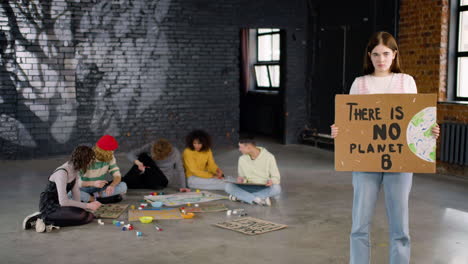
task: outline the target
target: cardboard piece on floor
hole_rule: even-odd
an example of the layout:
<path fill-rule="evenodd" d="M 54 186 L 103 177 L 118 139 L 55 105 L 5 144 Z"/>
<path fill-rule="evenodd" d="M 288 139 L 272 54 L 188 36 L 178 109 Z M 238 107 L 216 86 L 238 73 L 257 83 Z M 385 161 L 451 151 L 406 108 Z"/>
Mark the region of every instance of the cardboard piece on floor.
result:
<path fill-rule="evenodd" d="M 223 204 L 203 204 L 198 207 L 185 207 L 184 210 L 188 213 L 200 213 L 219 212 L 226 211 L 229 209 Z"/>
<path fill-rule="evenodd" d="M 228 197 L 220 195 L 205 191 L 199 192 L 192 192 L 180 193 L 165 195 L 160 195 L 152 196 L 154 195 L 144 196 L 145 199 L 152 201 L 157 201 L 162 202 L 166 206 L 178 206 L 185 205 L 190 202 L 191 204 L 207 202 L 224 199 L 227 199 Z"/>
<path fill-rule="evenodd" d="M 215 224 L 215 226 L 239 232 L 248 235 L 256 235 L 265 233 L 282 229 L 288 226 L 271 222 L 251 217 L 243 217 L 234 220 Z"/>
<path fill-rule="evenodd" d="M 102 204 L 102 206 L 93 214 L 98 218 L 102 218 L 115 219 L 119 217 L 127 208 L 129 204 Z"/>
<path fill-rule="evenodd" d="M 150 216 L 157 220 L 179 219 L 183 219 L 179 208 L 161 208 L 161 210 L 129 210 L 128 213 L 128 221 L 139 221 L 139 217 L 146 216 Z"/>
<path fill-rule="evenodd" d="M 340 171 L 387 172 L 402 172 L 435 173 L 435 165 L 436 141 L 432 134 L 431 129 L 436 123 L 436 94 L 375 94 L 371 95 L 336 95 L 335 100 L 335 123 L 339 130 L 339 134 L 335 140 L 335 170 Z"/>

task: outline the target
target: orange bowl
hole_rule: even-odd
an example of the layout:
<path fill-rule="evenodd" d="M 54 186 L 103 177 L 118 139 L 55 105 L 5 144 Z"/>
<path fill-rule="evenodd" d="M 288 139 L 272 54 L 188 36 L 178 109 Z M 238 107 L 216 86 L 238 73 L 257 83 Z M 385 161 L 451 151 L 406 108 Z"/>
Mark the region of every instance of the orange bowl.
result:
<path fill-rule="evenodd" d="M 187 214 L 182 214 L 182 217 L 185 219 L 190 219 L 194 217 L 194 213 L 185 213 Z"/>

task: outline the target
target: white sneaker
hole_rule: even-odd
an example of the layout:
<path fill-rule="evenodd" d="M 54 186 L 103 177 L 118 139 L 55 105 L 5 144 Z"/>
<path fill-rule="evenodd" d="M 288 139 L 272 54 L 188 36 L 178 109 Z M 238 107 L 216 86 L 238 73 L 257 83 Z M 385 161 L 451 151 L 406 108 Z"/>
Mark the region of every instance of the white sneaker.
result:
<path fill-rule="evenodd" d="M 42 233 L 46 231 L 46 226 L 44 222 L 41 218 L 38 218 L 36 221 L 35 226 L 36 232 Z"/>
<path fill-rule="evenodd" d="M 257 197 L 252 201 L 255 203 L 262 206 L 269 206 L 267 207 L 271 206 L 271 201 L 269 197 L 265 198 L 261 198 Z"/>
<path fill-rule="evenodd" d="M 55 229 L 60 229 L 60 227 L 58 226 L 51 225 L 47 225 L 46 228 L 46 232 L 52 232 L 54 228 Z"/>
<path fill-rule="evenodd" d="M 263 202 L 261 198 L 257 197 L 253 200 L 253 204 L 254 203 L 258 205 L 263 205 Z"/>
<path fill-rule="evenodd" d="M 30 215 L 29 215 L 24 219 L 22 227 L 23 227 L 23 230 L 26 230 L 34 228 L 36 224 L 36 220 L 40 217 L 41 213 L 40 212 L 36 212 Z"/>
<path fill-rule="evenodd" d="M 236 199 L 238 198 L 232 195 L 229 195 L 229 200 L 231 201 L 235 201 L 233 202 L 238 201 L 240 200 L 238 199 Z"/>

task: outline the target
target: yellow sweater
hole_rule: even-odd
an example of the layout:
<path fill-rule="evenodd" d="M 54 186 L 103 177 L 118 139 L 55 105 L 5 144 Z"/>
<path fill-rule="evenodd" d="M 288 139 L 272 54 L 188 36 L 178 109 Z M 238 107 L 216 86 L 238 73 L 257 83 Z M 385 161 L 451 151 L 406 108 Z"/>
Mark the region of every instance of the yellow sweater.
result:
<path fill-rule="evenodd" d="M 213 155 L 211 150 L 200 152 L 186 148 L 183 153 L 183 158 L 186 177 L 195 176 L 206 178 L 212 178 L 218 168 L 218 167 L 214 160 Z"/>

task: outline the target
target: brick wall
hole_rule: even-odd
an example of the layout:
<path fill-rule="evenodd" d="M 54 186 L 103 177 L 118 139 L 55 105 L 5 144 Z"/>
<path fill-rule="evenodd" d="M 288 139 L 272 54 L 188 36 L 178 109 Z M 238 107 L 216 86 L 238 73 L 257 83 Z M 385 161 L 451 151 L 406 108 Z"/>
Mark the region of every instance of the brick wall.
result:
<path fill-rule="evenodd" d="M 32 157 L 67 153 L 78 143 L 92 143 L 104 133 L 116 136 L 124 150 L 159 137 L 166 137 L 181 147 L 186 133 L 195 128 L 202 128 L 211 133 L 216 144 L 233 144 L 239 135 L 239 31 L 241 27 L 280 27 L 288 30 L 287 51 L 289 55 L 287 62 L 288 72 L 287 84 L 289 97 L 285 100 L 294 102 L 289 111 L 295 118 L 288 122 L 289 132 L 304 124 L 303 110 L 304 70 L 301 54 L 303 28 L 306 20 L 302 1 L 271 1 L 201 0 L 132 0 L 94 0 L 64 1 L 25 1 L 26 5 L 13 1 L 2 1 L 0 11 L 1 78 L 2 84 L 0 116 L 0 144 L 2 157 L 13 158 Z M 298 34 L 298 38 L 290 38 L 293 33 Z"/>
<path fill-rule="evenodd" d="M 399 44 L 400 52 L 402 60 L 403 70 L 415 78 L 420 93 L 437 93 L 442 100 L 446 98 L 446 64 L 447 44 L 448 0 L 402 0 L 400 3 L 400 21 Z"/>
<path fill-rule="evenodd" d="M 468 122 L 468 105 L 459 104 L 441 103 L 439 104 L 438 105 L 438 111 L 437 113 L 439 122 L 441 123 L 445 122 L 462 123 L 467 124 Z"/>
<path fill-rule="evenodd" d="M 448 122 L 453 122 L 468 123 L 468 105 L 447 102 L 447 84 L 447 62 L 449 18 L 449 0 L 402 0 L 400 3 L 400 31 L 399 40 L 404 70 L 416 78 L 419 93 L 437 93 L 439 101 L 437 114 L 439 123 Z M 459 166 L 441 162 L 438 162 L 437 169 L 439 173 L 463 176 L 468 175 L 466 167 Z"/>

